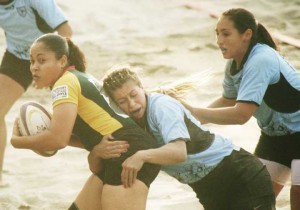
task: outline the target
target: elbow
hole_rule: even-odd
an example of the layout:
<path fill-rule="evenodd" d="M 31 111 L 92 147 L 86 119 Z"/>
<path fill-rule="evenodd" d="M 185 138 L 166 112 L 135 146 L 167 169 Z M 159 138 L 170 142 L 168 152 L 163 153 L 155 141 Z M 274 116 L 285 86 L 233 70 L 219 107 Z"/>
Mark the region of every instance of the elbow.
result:
<path fill-rule="evenodd" d="M 250 117 L 245 115 L 240 115 L 237 120 L 237 124 L 242 125 L 243 125 L 248 122 L 251 117 L 250 115 Z"/>
<path fill-rule="evenodd" d="M 58 144 L 56 149 L 62 149 L 66 147 L 67 145 L 68 147 L 68 143 L 60 143 Z"/>
<path fill-rule="evenodd" d="M 185 162 L 187 159 L 187 152 L 186 147 L 185 149 L 178 151 L 176 158 L 176 163 Z"/>
<path fill-rule="evenodd" d="M 179 162 L 185 162 L 187 159 L 187 152 L 184 152 L 181 156 L 179 160 Z"/>
<path fill-rule="evenodd" d="M 56 148 L 54 149 L 58 149 L 56 150 L 61 149 L 62 149 L 66 147 L 66 145 L 67 147 L 69 142 L 66 140 L 61 138 L 57 138 L 59 139 L 56 139 L 55 146 Z"/>

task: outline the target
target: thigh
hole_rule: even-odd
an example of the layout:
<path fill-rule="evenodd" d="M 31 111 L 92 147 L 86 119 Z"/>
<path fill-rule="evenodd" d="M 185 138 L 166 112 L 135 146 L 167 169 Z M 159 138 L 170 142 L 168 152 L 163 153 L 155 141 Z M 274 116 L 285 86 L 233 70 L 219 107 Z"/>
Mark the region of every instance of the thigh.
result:
<path fill-rule="evenodd" d="M 292 185 L 296 185 L 300 186 L 300 159 L 296 159 L 292 161 L 291 175 L 291 179 Z"/>
<path fill-rule="evenodd" d="M 288 167 L 279 163 L 273 161 L 262 159 L 260 157 L 261 162 L 265 165 L 267 169 L 270 174 L 272 181 L 281 185 L 285 185 L 288 180 L 290 179 L 291 173 L 291 169 Z"/>
<path fill-rule="evenodd" d="M 1 103 L 0 108 L 0 117 L 4 117 L 9 110 L 18 98 L 22 97 L 21 96 L 24 92 L 24 88 L 15 81 L 9 77 L 5 75 L 0 73 L 0 99 Z"/>
<path fill-rule="evenodd" d="M 148 192 L 148 187 L 142 182 L 137 180 L 132 187 L 128 188 L 124 188 L 122 185 L 118 186 L 116 186 L 105 184 L 103 188 L 102 199 L 102 210 L 121 210 L 119 209 L 126 210 L 145 210 L 146 208 L 146 204 Z"/>
<path fill-rule="evenodd" d="M 30 71 L 30 64 L 29 60 L 25 60 L 17 58 L 16 56 L 7 51 L 4 54 L 1 64 L 0 69 L 0 73 L 9 77 L 21 86 L 26 90 L 28 87 L 32 82 L 32 75 Z"/>
<path fill-rule="evenodd" d="M 101 200 L 103 188 L 103 183 L 101 179 L 100 179 L 96 176 L 92 174 L 88 179 L 80 192 L 75 200 L 75 203 L 78 208 L 84 210 L 93 210 L 98 209 L 96 210 L 101 210 Z"/>

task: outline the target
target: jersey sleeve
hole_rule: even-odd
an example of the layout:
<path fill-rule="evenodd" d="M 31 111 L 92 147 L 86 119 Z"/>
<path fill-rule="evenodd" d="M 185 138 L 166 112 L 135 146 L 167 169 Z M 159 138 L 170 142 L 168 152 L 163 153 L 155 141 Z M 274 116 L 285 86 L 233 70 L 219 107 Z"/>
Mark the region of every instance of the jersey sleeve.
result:
<path fill-rule="evenodd" d="M 64 75 L 57 81 L 52 89 L 51 94 L 53 107 L 63 103 L 73 103 L 78 105 L 78 101 L 81 91 L 80 83 L 79 82 L 77 78 L 77 77 L 70 73 L 67 73 Z"/>
<path fill-rule="evenodd" d="M 154 101 L 151 107 L 148 120 L 150 116 L 150 122 L 159 132 L 162 137 L 164 142 L 168 143 L 177 139 L 182 139 L 188 141 L 190 138 L 187 128 L 184 121 L 184 110 L 181 104 L 177 101 L 167 96 L 163 96 Z"/>
<path fill-rule="evenodd" d="M 223 97 L 231 99 L 236 99 L 237 97 L 237 91 L 234 85 L 234 81 L 233 80 L 230 76 L 230 68 L 232 64 L 232 60 L 229 60 L 226 65 L 225 70 L 225 76 L 223 82 Z"/>
<path fill-rule="evenodd" d="M 237 101 L 244 102 L 253 102 L 260 105 L 264 97 L 266 91 L 269 85 L 277 82 L 280 76 L 279 63 L 277 56 L 275 56 L 274 52 L 268 52 L 262 51 L 262 52 L 254 54 L 246 64 L 244 68 L 242 79 L 240 85 L 238 94 Z"/>
<path fill-rule="evenodd" d="M 37 11 L 38 15 L 40 15 L 52 29 L 56 29 L 62 24 L 68 21 L 67 20 L 67 19 L 60 7 L 58 6 L 54 0 L 31 0 L 31 7 L 35 10 Z"/>

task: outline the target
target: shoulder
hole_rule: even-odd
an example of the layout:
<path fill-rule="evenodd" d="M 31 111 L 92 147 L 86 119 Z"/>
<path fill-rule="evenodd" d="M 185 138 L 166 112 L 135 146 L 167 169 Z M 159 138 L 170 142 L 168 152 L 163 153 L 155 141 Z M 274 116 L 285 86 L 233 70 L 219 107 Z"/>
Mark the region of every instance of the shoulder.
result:
<path fill-rule="evenodd" d="M 279 53 L 272 48 L 264 44 L 257 44 L 252 49 L 244 68 L 245 71 L 250 70 L 253 72 L 258 72 L 262 70 L 267 70 L 271 72 L 277 72 L 279 69 L 280 64 Z"/>
<path fill-rule="evenodd" d="M 169 96 L 164 94 L 155 93 L 152 93 L 148 94 L 148 100 L 147 105 L 148 103 L 148 108 L 147 108 L 149 112 L 147 113 L 152 113 L 152 115 L 158 116 L 160 117 L 170 115 L 175 116 L 175 114 L 178 115 L 182 115 L 184 112 L 184 108 L 182 104 L 180 102 L 173 98 Z"/>
<path fill-rule="evenodd" d="M 263 44 L 256 44 L 251 51 L 249 57 L 248 61 L 254 60 L 266 62 L 271 61 L 277 60 L 278 52 L 272 48 L 267 45 Z"/>
<path fill-rule="evenodd" d="M 53 89 L 58 86 L 65 85 L 69 86 L 80 85 L 78 78 L 76 73 L 69 71 L 65 73 L 56 81 L 54 86 Z"/>
<path fill-rule="evenodd" d="M 179 105 L 180 103 L 175 99 L 167 95 L 159 93 L 149 93 L 148 96 L 148 102 L 149 106 L 167 107 L 171 105 Z"/>

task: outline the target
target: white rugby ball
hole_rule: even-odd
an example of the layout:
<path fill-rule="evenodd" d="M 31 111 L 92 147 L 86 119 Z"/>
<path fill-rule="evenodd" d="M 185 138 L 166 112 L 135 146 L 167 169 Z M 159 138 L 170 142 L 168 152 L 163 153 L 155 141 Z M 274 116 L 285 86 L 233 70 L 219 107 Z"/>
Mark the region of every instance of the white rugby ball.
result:
<path fill-rule="evenodd" d="M 49 129 L 51 120 L 51 114 L 40 104 L 36 102 L 30 101 L 31 102 L 26 102 L 22 104 L 19 111 L 18 124 L 19 130 L 21 135 L 24 136 L 29 136 L 37 134 L 47 129 Z M 37 151 L 33 151 L 40 155 L 47 157 L 53 156 L 57 151 L 58 150 L 54 151 L 42 151 L 44 152 Z"/>

